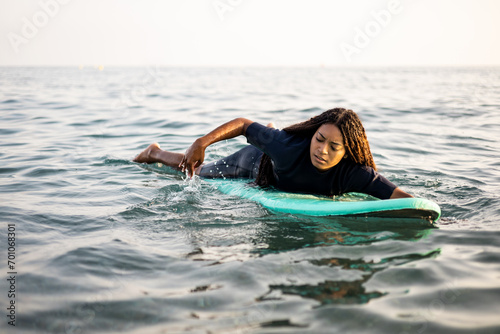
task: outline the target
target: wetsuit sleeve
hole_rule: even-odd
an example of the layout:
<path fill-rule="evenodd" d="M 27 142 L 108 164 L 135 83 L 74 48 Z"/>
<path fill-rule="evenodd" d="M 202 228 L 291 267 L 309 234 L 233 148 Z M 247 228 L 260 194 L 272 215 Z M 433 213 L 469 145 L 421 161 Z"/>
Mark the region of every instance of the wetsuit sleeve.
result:
<path fill-rule="evenodd" d="M 255 122 L 248 126 L 245 134 L 248 143 L 252 144 L 271 157 L 277 170 L 288 168 L 291 165 L 293 165 L 298 157 L 297 150 L 302 150 L 306 139 L 288 134 L 284 131 L 267 127 L 261 124 Z"/>
<path fill-rule="evenodd" d="M 357 165 L 351 172 L 351 174 L 347 179 L 344 192 L 359 192 L 371 195 L 380 199 L 389 199 L 396 187 L 393 183 L 370 167 Z"/>
<path fill-rule="evenodd" d="M 255 146 L 267 154 L 271 156 L 270 152 L 274 151 L 279 144 L 280 139 L 282 131 L 277 129 L 266 127 L 261 124 L 255 122 L 250 125 L 247 128 L 245 135 L 247 139 L 247 142 Z"/>

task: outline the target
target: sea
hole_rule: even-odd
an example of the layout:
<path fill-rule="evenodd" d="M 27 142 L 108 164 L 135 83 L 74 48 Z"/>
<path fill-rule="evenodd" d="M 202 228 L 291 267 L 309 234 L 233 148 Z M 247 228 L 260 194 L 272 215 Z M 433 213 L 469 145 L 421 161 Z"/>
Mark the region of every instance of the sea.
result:
<path fill-rule="evenodd" d="M 211 68 L 146 66 L 142 67 L 0 67 L 0 307 L 0 332 L 7 333 L 492 333 L 500 333 L 500 68 L 496 67 L 285 67 Z M 353 109 L 362 119 L 379 172 L 410 194 L 437 202 L 443 214 L 434 225 L 410 224 L 395 219 L 389 223 L 372 218 L 318 217 L 271 212 L 251 200 L 223 194 L 203 179 L 192 178 L 161 164 L 138 164 L 131 160 L 151 143 L 158 142 L 164 150 L 183 153 L 193 141 L 223 123 L 241 116 L 265 124 L 273 121 L 278 128 L 303 121 L 335 106 Z M 247 145 L 244 136 L 214 144 L 206 150 L 206 162 L 224 157 Z"/>

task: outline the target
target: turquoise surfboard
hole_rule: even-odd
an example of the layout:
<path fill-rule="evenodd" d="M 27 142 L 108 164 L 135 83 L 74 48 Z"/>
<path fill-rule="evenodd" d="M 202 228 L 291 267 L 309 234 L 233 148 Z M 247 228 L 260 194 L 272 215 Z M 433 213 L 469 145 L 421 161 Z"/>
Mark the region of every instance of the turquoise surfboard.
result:
<path fill-rule="evenodd" d="M 265 189 L 247 184 L 249 180 L 206 180 L 223 193 L 236 196 L 255 201 L 271 211 L 314 216 L 356 216 L 390 218 L 403 218 L 422 219 L 433 222 L 437 221 L 441 214 L 440 207 L 432 201 L 421 198 L 406 198 L 381 200 L 365 194 L 351 193 L 333 198 L 313 195 L 290 193 L 275 190 Z"/>

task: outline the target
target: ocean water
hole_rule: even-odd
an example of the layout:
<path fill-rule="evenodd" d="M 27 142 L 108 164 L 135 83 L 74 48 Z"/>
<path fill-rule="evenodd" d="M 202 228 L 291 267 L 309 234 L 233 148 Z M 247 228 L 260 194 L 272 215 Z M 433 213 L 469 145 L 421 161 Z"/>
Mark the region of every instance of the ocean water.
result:
<path fill-rule="evenodd" d="M 452 333 L 500 333 L 500 68 L 97 68 L 33 68 L 0 68 L 0 208 L 1 236 L 0 331 L 10 333 Z M 302 121 L 334 106 L 354 109 L 363 120 L 376 162 L 382 174 L 413 195 L 430 199 L 441 205 L 442 217 L 433 227 L 381 222 L 373 219 L 317 218 L 273 213 L 248 200 L 222 194 L 201 179 L 188 180 L 183 174 L 157 164 L 141 165 L 130 160 L 153 141 L 166 149 L 182 153 L 194 140 L 224 122 L 240 116 L 264 123 L 272 121 L 279 127 Z M 243 137 L 215 144 L 207 150 L 206 161 L 226 156 L 246 144 Z"/>

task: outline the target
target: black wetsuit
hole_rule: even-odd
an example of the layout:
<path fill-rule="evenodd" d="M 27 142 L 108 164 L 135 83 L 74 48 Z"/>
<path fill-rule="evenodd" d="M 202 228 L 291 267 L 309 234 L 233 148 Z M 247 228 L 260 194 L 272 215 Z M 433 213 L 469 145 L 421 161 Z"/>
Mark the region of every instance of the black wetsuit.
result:
<path fill-rule="evenodd" d="M 312 165 L 309 154 L 311 139 L 289 134 L 281 130 L 266 127 L 258 123 L 252 123 L 247 129 L 246 134 L 247 140 L 251 145 L 227 157 L 203 166 L 200 172 L 200 177 L 217 178 L 221 177 L 232 178 L 247 178 L 252 179 L 257 176 L 259 163 L 263 152 L 270 156 L 273 162 L 273 168 L 276 181 L 276 187 L 281 190 L 289 192 L 307 193 L 331 196 L 351 192 L 362 192 L 383 199 L 389 199 L 396 186 L 370 167 L 356 164 L 348 159 L 343 159 L 336 165 L 327 171 L 321 172 Z"/>

